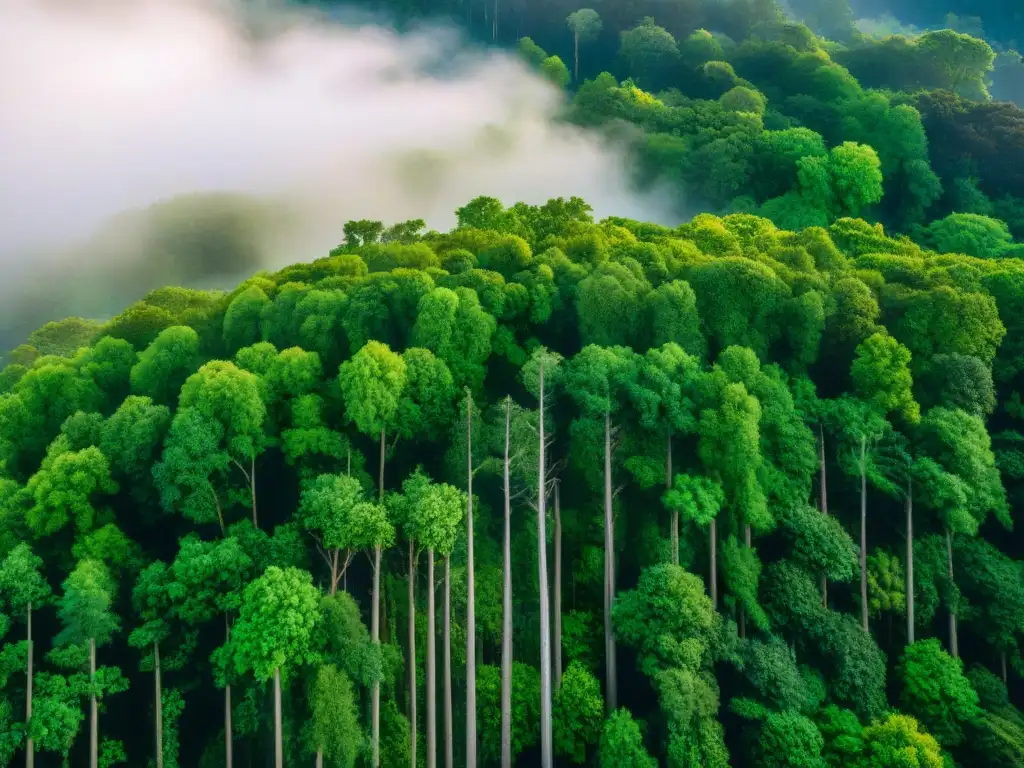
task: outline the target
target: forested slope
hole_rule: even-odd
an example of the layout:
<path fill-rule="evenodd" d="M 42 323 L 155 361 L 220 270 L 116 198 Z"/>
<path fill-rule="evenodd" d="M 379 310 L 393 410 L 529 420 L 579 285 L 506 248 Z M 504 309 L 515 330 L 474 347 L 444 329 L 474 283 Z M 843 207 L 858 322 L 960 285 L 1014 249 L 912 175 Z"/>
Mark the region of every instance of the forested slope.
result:
<path fill-rule="evenodd" d="M 583 198 L 557 199 L 538 206 L 478 196 L 459 209 L 453 231 L 427 231 L 423 222 L 338 221 L 344 240 L 333 252 L 253 276 L 229 292 L 161 287 L 106 321 L 72 318 L 42 326 L 7 355 L 0 382 L 0 763 L 46 766 L 439 765 L 753 766 L 815 768 L 1023 766 L 1024 541 L 1013 525 L 1024 497 L 1024 245 L 1024 112 L 985 93 L 994 52 L 984 42 L 949 31 L 914 39 L 828 41 L 777 17 L 771 3 L 691 3 L 634 26 L 649 9 L 616 4 L 599 15 L 553 5 L 552 22 L 527 31 L 545 46 L 580 32 L 580 70 L 514 34 L 520 54 L 573 94 L 565 118 L 632 144 L 640 185 L 674 185 L 689 206 L 714 208 L 675 228 L 615 217 L 596 222 Z M 614 63 L 595 54 L 608 33 L 619 42 Z M 950 56 L 968 51 L 971 66 L 951 66 Z"/>
<path fill-rule="evenodd" d="M 312 760 L 318 746 L 335 765 L 369 754 L 377 685 L 381 765 L 408 764 L 410 701 L 417 701 L 418 755 L 451 746 L 455 764 L 466 765 L 466 681 L 475 679 L 479 764 L 499 763 L 503 658 L 511 664 L 511 754 L 535 765 L 546 741 L 561 761 L 622 764 L 645 751 L 672 765 L 781 765 L 888 765 L 886 749 L 916 749 L 921 765 L 941 765 L 940 751 L 967 765 L 1018 765 L 1024 745 L 1020 714 L 1009 702 L 1005 681 L 1020 680 L 1024 592 L 1019 540 L 1008 534 L 1022 474 L 1019 398 L 1022 261 L 934 254 L 854 218 L 790 233 L 749 214 L 701 216 L 674 230 L 622 219 L 594 223 L 581 199 L 508 208 L 482 197 L 461 208 L 455 231 L 422 233 L 420 223 L 349 222 L 344 245 L 328 257 L 253 278 L 226 295 L 170 288 L 155 292 L 95 332 L 72 321 L 46 327 L 5 369 L 0 415 L 4 468 L 5 709 L 8 757 L 21 749 L 26 623 L 31 612 L 36 641 L 32 735 L 40 752 L 85 760 L 88 690 L 101 694 L 100 740 L 112 756 L 124 741 L 132 765 L 152 756 L 153 660 L 161 659 L 164 765 L 222 765 L 225 746 L 217 689 L 231 693 L 234 760 L 269 754 L 274 732 L 269 682 L 282 671 L 283 750 L 290 765 Z M 88 689 L 88 642 L 95 640 L 98 688 Z M 407 696 L 415 648 L 415 698 Z M 450 680 L 452 729 L 444 714 Z"/>

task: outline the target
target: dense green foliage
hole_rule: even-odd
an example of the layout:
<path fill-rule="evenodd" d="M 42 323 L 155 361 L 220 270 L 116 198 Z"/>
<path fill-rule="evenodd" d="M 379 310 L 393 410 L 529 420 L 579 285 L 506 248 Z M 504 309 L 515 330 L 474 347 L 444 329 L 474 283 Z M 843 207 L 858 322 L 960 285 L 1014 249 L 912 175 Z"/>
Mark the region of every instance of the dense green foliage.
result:
<path fill-rule="evenodd" d="M 600 11 L 530 3 L 503 10 L 560 57 L 518 38 L 518 52 L 554 84 L 574 89 L 566 119 L 615 134 L 628 122 L 640 183 L 668 182 L 721 215 L 700 214 L 675 229 L 618 217 L 595 222 L 584 199 L 557 199 L 538 206 L 478 197 L 459 209 L 453 231 L 424 231 L 423 222 L 345 222 L 343 242 L 327 256 L 252 277 L 228 293 L 163 287 L 103 323 L 73 317 L 35 330 L 0 370 L 0 765 L 36 753 L 36 765 L 110 765 L 215 766 L 261 764 L 279 745 L 289 765 L 416 765 L 557 765 L 839 768 L 1023 766 L 1024 542 L 1012 526 L 1024 497 L 1024 245 L 1024 112 L 987 98 L 993 50 L 982 40 L 950 31 L 881 39 L 843 32 L 844 2 L 805 20 L 830 41 L 779 17 L 769 0 L 723 3 L 615 4 Z"/>

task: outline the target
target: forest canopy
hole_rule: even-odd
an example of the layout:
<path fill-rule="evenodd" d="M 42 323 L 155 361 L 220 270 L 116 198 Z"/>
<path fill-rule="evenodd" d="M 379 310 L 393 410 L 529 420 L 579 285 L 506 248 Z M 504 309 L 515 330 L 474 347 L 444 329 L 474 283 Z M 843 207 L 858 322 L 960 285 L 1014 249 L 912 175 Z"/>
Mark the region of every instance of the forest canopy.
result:
<path fill-rule="evenodd" d="M 1010 43 L 952 27 L 889 37 L 860 32 L 845 1 L 788 20 L 770 0 L 580 7 L 467 3 L 469 27 L 515 52 L 568 95 L 564 120 L 628 143 L 638 185 L 665 185 L 706 210 L 675 228 L 614 215 L 597 221 L 584 195 L 531 204 L 478 195 L 459 208 L 450 231 L 429 230 L 423 221 L 339 220 L 338 247 L 280 269 L 259 271 L 226 292 L 166 284 L 102 319 L 71 317 L 40 325 L 6 355 L 0 378 L 0 764 L 231 768 L 236 764 L 352 766 L 610 766 L 846 768 L 1024 766 L 1024 542 L 1015 523 L 1024 492 L 1024 112 L 992 94 L 997 61 Z M 225 239 L 200 227 L 190 280 L 209 257 L 249 268 L 246 219 L 260 214 L 241 204 Z"/>

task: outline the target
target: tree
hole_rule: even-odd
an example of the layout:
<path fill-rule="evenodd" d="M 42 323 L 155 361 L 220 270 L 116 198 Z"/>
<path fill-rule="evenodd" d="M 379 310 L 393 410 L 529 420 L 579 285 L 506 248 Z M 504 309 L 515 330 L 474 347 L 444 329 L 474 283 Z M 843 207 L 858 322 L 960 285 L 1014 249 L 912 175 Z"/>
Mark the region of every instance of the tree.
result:
<path fill-rule="evenodd" d="M 995 54 L 990 46 L 983 40 L 948 29 L 924 33 L 917 41 L 915 46 L 921 57 L 938 75 L 940 79 L 938 86 L 971 98 L 985 98 L 988 94 L 984 82 L 988 72 L 992 71 Z"/>
<path fill-rule="evenodd" d="M 232 651 L 236 670 L 240 673 L 252 672 L 258 682 L 264 683 L 273 677 L 274 685 L 275 768 L 283 768 L 282 711 L 281 694 L 282 672 L 312 660 L 311 645 L 314 628 L 319 617 L 320 596 L 309 574 L 294 568 L 283 569 L 271 565 L 261 576 L 246 586 L 239 617 L 232 636 Z"/>
<path fill-rule="evenodd" d="M 544 59 L 541 63 L 540 67 L 541 75 L 547 80 L 557 87 L 562 88 L 566 88 L 571 80 L 571 76 L 565 64 L 559 56 L 551 56 Z"/>
<path fill-rule="evenodd" d="M 403 358 L 395 353 L 386 345 L 372 341 L 364 345 L 352 358 L 341 365 L 339 372 L 339 382 L 349 418 L 364 435 L 380 437 L 380 459 L 378 481 L 379 496 L 383 499 L 384 487 L 385 440 L 387 431 L 394 428 L 399 409 L 400 399 L 406 383 L 406 364 Z"/>
<path fill-rule="evenodd" d="M 354 532 L 349 525 L 352 508 L 365 501 L 363 490 L 358 479 L 348 475 L 320 475 L 302 491 L 300 506 L 304 527 L 316 537 L 318 548 L 330 571 L 329 594 L 334 596 L 340 580 L 344 575 L 354 554 L 352 544 Z"/>
<path fill-rule="evenodd" d="M 876 333 L 857 346 L 855 359 L 851 367 L 851 375 L 857 395 L 885 414 L 894 414 L 912 424 L 916 423 L 920 416 L 920 410 L 912 395 L 913 380 L 909 367 L 911 352 L 896 340 L 882 333 Z"/>
<path fill-rule="evenodd" d="M 333 665 L 327 664 L 318 667 L 310 693 L 310 708 L 311 712 L 310 741 L 316 748 L 319 759 L 325 757 L 340 768 L 354 768 L 359 753 L 361 728 L 359 724 L 355 696 L 351 681 L 345 673 Z"/>
<path fill-rule="evenodd" d="M 638 664 L 645 675 L 654 679 L 659 671 L 680 667 L 699 668 L 710 661 L 711 643 L 718 619 L 699 579 L 678 566 L 661 562 L 642 571 L 637 589 L 620 594 L 615 602 L 614 615 L 617 632 L 624 642 L 638 651 Z"/>
<path fill-rule="evenodd" d="M 746 549 L 752 549 L 752 528 L 768 528 L 768 520 L 764 494 L 756 475 L 762 462 L 759 427 L 761 408 L 757 399 L 748 393 L 743 383 L 727 383 L 720 391 L 715 402 L 718 407 L 705 409 L 701 414 L 698 430 L 699 435 L 698 454 L 703 465 L 722 486 L 727 507 L 736 515 L 738 525 L 743 527 Z M 717 530 L 715 516 L 710 519 L 709 541 L 710 580 L 709 587 L 713 605 L 717 608 L 717 567 L 716 548 Z"/>
<path fill-rule="evenodd" d="M 131 390 L 135 394 L 146 396 L 158 404 L 169 405 L 173 404 L 187 378 L 199 367 L 200 337 L 193 328 L 186 326 L 172 326 L 161 331 L 149 346 L 139 353 L 138 360 L 132 368 L 130 375 Z"/>
<path fill-rule="evenodd" d="M 187 379 L 181 390 L 178 414 L 193 411 L 216 432 L 220 448 L 230 462 L 242 473 L 249 490 L 253 526 L 258 527 L 256 495 L 256 459 L 265 446 L 266 440 L 263 429 L 266 412 L 256 376 L 227 362 L 215 361 L 205 365 Z"/>
<path fill-rule="evenodd" d="M 225 647 L 230 643 L 231 620 L 241 605 L 245 583 L 254 564 L 251 558 L 242 548 L 237 538 L 227 537 L 218 542 L 204 542 L 192 533 L 179 541 L 179 550 L 172 564 L 173 579 L 169 585 L 170 593 L 175 605 L 175 613 L 187 624 L 196 626 L 220 617 L 224 619 Z M 230 679 L 224 679 L 224 714 L 225 762 L 226 768 L 231 768 L 233 760 L 232 704 Z"/>
<path fill-rule="evenodd" d="M 454 548 L 458 529 L 463 514 L 463 501 L 461 491 L 450 485 L 427 482 L 419 484 L 406 481 L 406 502 L 409 506 L 407 524 L 408 536 L 416 538 L 427 551 L 428 587 L 427 678 L 427 765 L 432 768 L 436 765 L 436 703 L 437 699 L 436 682 L 435 616 L 434 603 L 435 584 L 434 577 L 434 560 L 435 552 L 441 553 L 447 561 Z"/>
<path fill-rule="evenodd" d="M 25 722 L 27 726 L 31 723 L 33 715 L 34 645 L 32 626 L 33 610 L 44 606 L 51 597 L 51 590 L 41 571 L 43 560 L 35 555 L 27 543 L 21 543 L 8 553 L 0 566 L 0 591 L 13 614 L 24 616 L 26 621 L 26 707 Z M 35 749 L 30 729 L 25 744 L 26 768 L 33 768 Z"/>
<path fill-rule="evenodd" d="M 636 768 L 656 768 L 658 762 L 651 757 L 644 747 L 639 727 L 625 708 L 614 711 L 605 722 L 601 736 L 599 752 L 599 768 L 614 768 L 618 766 L 632 766 Z"/>
<path fill-rule="evenodd" d="M 548 468 L 545 451 L 548 446 L 545 430 L 545 376 L 552 393 L 556 390 L 561 374 L 560 370 L 561 356 L 542 347 L 537 350 L 523 370 L 522 374 L 524 386 L 538 399 L 538 459 L 536 507 L 537 511 L 537 547 L 540 624 L 541 758 L 543 768 L 553 768 L 553 756 L 552 687 L 550 621 L 548 590 L 546 515 L 546 504 L 548 493 Z"/>
<path fill-rule="evenodd" d="M 129 644 L 141 650 L 151 650 L 154 676 L 154 692 L 155 751 L 157 768 L 163 768 L 164 763 L 163 704 L 162 676 L 160 644 L 165 641 L 170 633 L 170 627 L 167 618 L 170 614 L 172 605 L 169 583 L 173 577 L 172 572 L 163 561 L 156 561 L 141 572 L 132 592 L 133 608 L 143 623 L 130 634 Z"/>
<path fill-rule="evenodd" d="M 58 613 L 63 629 L 54 641 L 58 645 L 88 646 L 90 702 L 90 759 L 89 768 L 99 768 L 98 701 L 96 687 L 96 649 L 108 643 L 119 628 L 119 618 L 110 610 L 113 599 L 114 584 L 106 568 L 95 560 L 86 559 L 80 561 L 62 585 L 64 592 L 59 604 Z"/>
<path fill-rule="evenodd" d="M 576 764 L 585 764 L 588 748 L 595 746 L 600 738 L 604 707 L 599 683 L 590 671 L 579 661 L 573 661 L 566 670 L 564 678 L 555 693 L 553 708 L 554 716 L 554 747 L 557 755 Z"/>
<path fill-rule="evenodd" d="M 603 23 L 598 13 L 592 9 L 582 8 L 568 15 L 566 22 L 573 35 L 574 45 L 574 62 L 573 79 L 579 81 L 579 50 L 580 42 L 590 42 L 600 34 Z"/>
<path fill-rule="evenodd" d="M 824 741 L 816 725 L 808 718 L 795 712 L 772 713 L 767 715 L 762 726 L 756 751 L 757 757 L 757 764 L 766 768 L 824 768 L 824 762 L 821 757 Z"/>
<path fill-rule="evenodd" d="M 653 18 L 647 17 L 637 27 L 620 33 L 620 45 L 619 54 L 626 63 L 630 72 L 634 73 L 640 83 L 649 89 L 655 89 L 663 83 L 667 75 L 678 59 L 679 53 L 675 38 L 663 28 L 656 25 Z"/>
<path fill-rule="evenodd" d="M 939 744 L 931 734 L 920 730 L 918 722 L 914 718 L 898 714 L 891 714 L 883 720 L 877 721 L 862 730 L 861 737 L 863 745 L 857 759 L 851 764 L 859 768 L 877 768 L 897 764 L 917 765 L 921 768 L 941 768 L 944 764 L 942 753 Z"/>
<path fill-rule="evenodd" d="M 373 580 L 371 603 L 371 641 L 376 646 L 380 641 L 380 578 L 382 550 L 394 545 L 395 531 L 383 505 L 364 502 L 355 506 L 350 513 L 351 539 L 353 549 L 373 552 L 372 562 Z M 372 690 L 372 716 L 371 730 L 373 767 L 380 766 L 380 681 L 375 678 Z"/>
<path fill-rule="evenodd" d="M 898 672 L 902 687 L 900 698 L 901 707 L 910 715 L 917 718 L 943 747 L 949 748 L 958 746 L 964 738 L 964 726 L 978 715 L 978 696 L 963 672 L 962 662 L 943 651 L 936 639 L 920 640 L 907 647 L 899 661 Z"/>

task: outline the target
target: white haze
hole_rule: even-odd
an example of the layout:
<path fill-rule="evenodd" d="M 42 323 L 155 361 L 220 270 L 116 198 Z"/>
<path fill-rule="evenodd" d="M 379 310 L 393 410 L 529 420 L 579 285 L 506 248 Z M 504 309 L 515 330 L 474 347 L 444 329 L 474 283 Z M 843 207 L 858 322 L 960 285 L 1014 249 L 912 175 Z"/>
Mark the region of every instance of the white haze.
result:
<path fill-rule="evenodd" d="M 86 236 L 110 215 L 191 191 L 227 191 L 272 196 L 300 216 L 300 225 L 264 256 L 275 264 L 320 256 L 339 241 L 344 220 L 369 218 L 390 222 L 423 217 L 432 228 L 446 229 L 454 223 L 453 210 L 479 194 L 536 204 L 557 196 L 582 195 L 600 216 L 612 214 L 676 223 L 667 206 L 630 193 L 621 157 L 593 137 L 554 122 L 564 97 L 511 56 L 475 49 L 450 28 L 430 27 L 403 36 L 381 25 L 348 25 L 281 13 L 242 16 L 236 8 L 195 0 L 0 0 L 0 255 L 21 254 Z"/>

